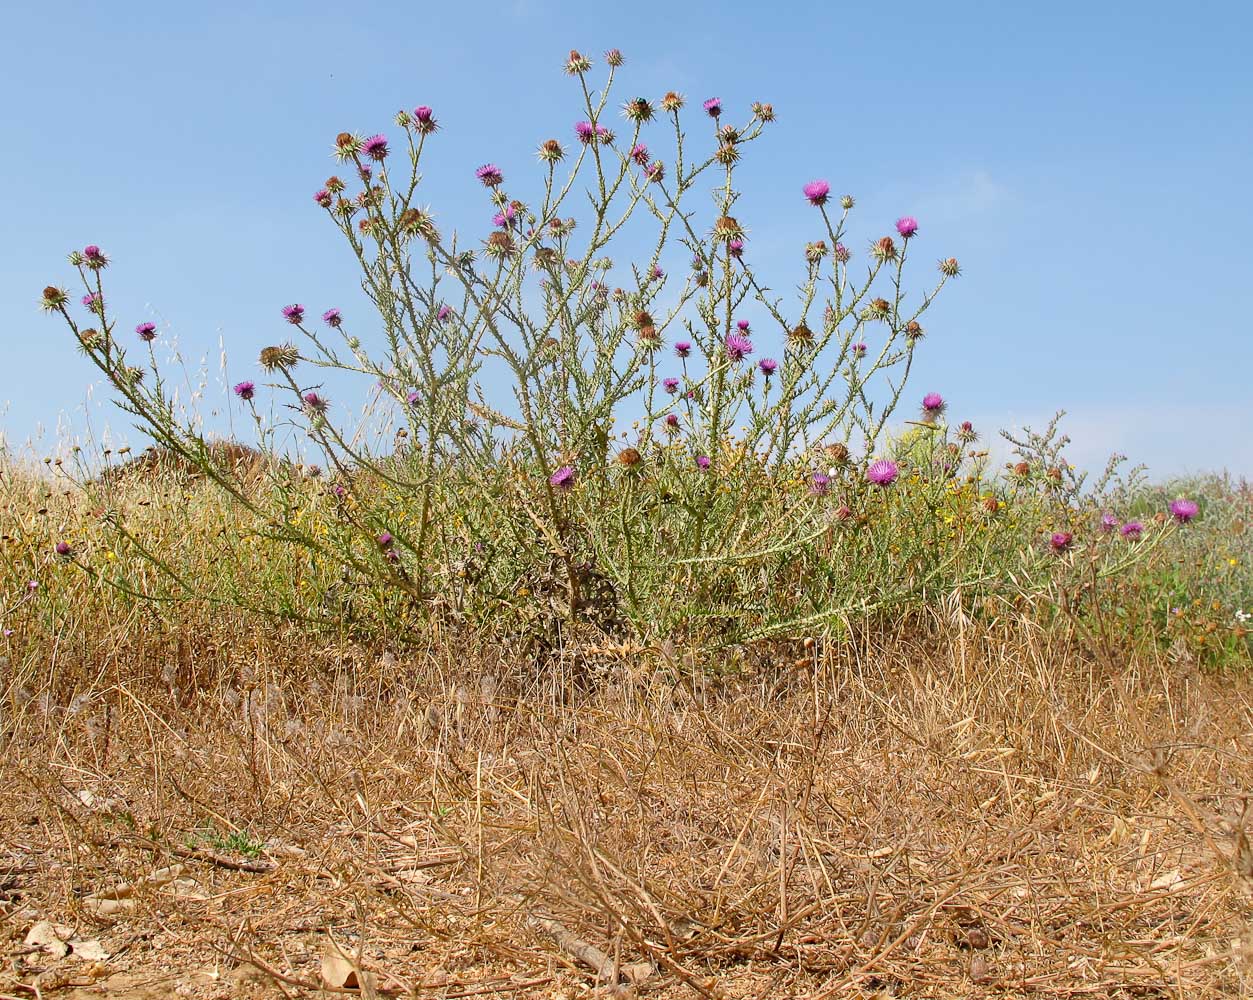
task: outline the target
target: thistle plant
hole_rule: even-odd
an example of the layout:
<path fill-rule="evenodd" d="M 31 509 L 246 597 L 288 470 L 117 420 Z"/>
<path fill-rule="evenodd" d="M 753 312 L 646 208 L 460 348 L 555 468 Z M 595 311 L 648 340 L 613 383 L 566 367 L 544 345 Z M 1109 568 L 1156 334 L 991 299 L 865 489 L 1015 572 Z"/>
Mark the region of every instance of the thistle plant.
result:
<path fill-rule="evenodd" d="M 152 347 L 159 334 L 149 322 L 124 339 L 104 297 L 108 258 L 94 245 L 69 256 L 81 282 L 86 320 L 64 288 L 45 288 L 43 307 L 64 317 L 82 350 L 113 384 L 118 404 L 162 447 L 192 463 L 253 518 L 266 539 L 298 548 L 324 578 L 404 597 L 414 622 L 437 619 L 557 636 L 582 627 L 645 639 L 682 632 L 742 637 L 793 632 L 959 583 L 964 564 L 931 530 L 956 481 L 965 476 L 967 507 L 985 506 L 981 465 L 963 454 L 975 431 L 942 425 L 945 402 L 935 393 L 924 398 L 920 436 L 905 450 L 886 436 L 924 337 L 923 316 L 942 287 L 961 273 L 957 260 L 943 257 L 922 292 L 909 293 L 905 278 L 922 230 L 909 215 L 859 240 L 852 233 L 853 197 L 834 197 L 828 180 L 797 181 L 797 211 L 809 213 L 815 236 L 796 257 L 800 279 L 790 295 L 776 294 L 754 265 L 754 223 L 738 207 L 737 169 L 776 119 L 772 105 L 757 102 L 738 117 L 716 97 L 693 106 L 682 96 L 613 98 L 622 57 L 614 50 L 602 78 L 578 51 L 565 62 L 580 109 L 562 135 L 538 139 L 536 171 L 521 179 L 490 162 L 474 170 L 483 201 L 481 221 L 454 230 L 423 199 L 422 162 L 437 148 L 441 124 L 427 105 L 396 113 L 392 135 L 341 132 L 331 145 L 338 167 L 311 199 L 348 246 L 371 312 L 288 304 L 275 311 L 286 329 L 233 390 L 271 461 L 265 489 L 250 488 L 220 464 L 198 427 L 178 416 Z M 372 381 L 393 420 L 388 447 L 355 428 L 324 387 L 332 372 Z M 280 434 L 297 427 L 321 453 L 324 470 L 312 477 L 281 460 Z M 921 506 L 891 496 L 901 476 L 930 484 Z M 279 421 L 265 414 L 266 397 L 283 407 Z M 981 562 L 972 578 L 991 579 Z M 853 526 L 878 525 L 856 538 Z"/>

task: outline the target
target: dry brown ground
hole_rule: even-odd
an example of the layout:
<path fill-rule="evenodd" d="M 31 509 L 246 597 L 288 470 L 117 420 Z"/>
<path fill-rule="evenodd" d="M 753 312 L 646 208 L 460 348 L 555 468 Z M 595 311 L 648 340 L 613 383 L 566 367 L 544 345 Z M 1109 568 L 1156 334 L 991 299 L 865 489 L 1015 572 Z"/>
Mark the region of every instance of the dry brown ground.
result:
<path fill-rule="evenodd" d="M 353 650 L 242 652 L 209 678 L 116 657 L 45 699 L 10 689 L 1 728 L 0 920 L 7 937 L 0 997 L 315 995 L 328 947 L 346 954 L 328 973 L 366 979 L 362 995 L 577 997 L 592 992 L 661 997 L 1235 997 L 1247 990 L 1253 857 L 1240 831 L 1253 773 L 1253 683 L 1159 663 L 1095 665 L 1027 630 L 816 650 L 801 663 L 749 668 L 732 680 L 676 683 L 663 661 L 624 658 L 594 689 L 557 704 L 555 688 L 523 690 L 491 656 L 432 655 L 410 662 Z M 50 920 L 81 951 L 61 958 L 23 942 L 37 921 Z M 265 846 L 241 853 L 234 832 Z"/>

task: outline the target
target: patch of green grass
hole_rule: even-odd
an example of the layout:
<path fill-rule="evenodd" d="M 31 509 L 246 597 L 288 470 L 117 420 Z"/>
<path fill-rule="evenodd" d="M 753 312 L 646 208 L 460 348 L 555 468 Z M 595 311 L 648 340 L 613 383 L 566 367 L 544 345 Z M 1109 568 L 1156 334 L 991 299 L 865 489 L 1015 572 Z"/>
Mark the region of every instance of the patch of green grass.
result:
<path fill-rule="evenodd" d="M 265 842 L 256 838 L 247 830 L 238 830 L 225 834 L 211 826 L 192 832 L 188 840 L 188 848 L 205 847 L 219 852 L 239 855 L 246 858 L 253 859 L 261 856 L 265 848 Z"/>

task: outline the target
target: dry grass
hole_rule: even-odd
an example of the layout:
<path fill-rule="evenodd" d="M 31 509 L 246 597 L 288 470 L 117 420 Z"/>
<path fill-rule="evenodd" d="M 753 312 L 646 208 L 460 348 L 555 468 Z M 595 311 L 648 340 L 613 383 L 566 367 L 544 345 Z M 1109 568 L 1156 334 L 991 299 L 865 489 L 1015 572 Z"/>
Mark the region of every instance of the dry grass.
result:
<path fill-rule="evenodd" d="M 582 695 L 520 685 L 502 655 L 438 649 L 414 662 L 347 648 L 293 656 L 289 642 L 239 654 L 196 676 L 122 654 L 75 683 L 75 712 L 38 699 L 4 717 L 0 915 L 15 937 L 0 994 L 24 997 L 95 977 L 119 996 L 313 994 L 330 940 L 382 995 L 574 997 L 618 975 L 611 992 L 662 997 L 1236 997 L 1245 991 L 1253 859 L 1240 832 L 1253 766 L 1253 684 L 1146 662 L 1112 672 L 1026 628 L 1008 626 L 995 635 L 949 627 L 941 637 L 817 648 L 700 683 L 667 667 L 664 655 L 621 660 Z M 98 967 L 21 952 L 20 938 L 38 917 L 73 925 L 115 954 Z M 120 881 L 137 887 L 128 901 L 101 906 L 98 900 Z M 176 863 L 179 877 L 160 886 L 143 880 Z"/>

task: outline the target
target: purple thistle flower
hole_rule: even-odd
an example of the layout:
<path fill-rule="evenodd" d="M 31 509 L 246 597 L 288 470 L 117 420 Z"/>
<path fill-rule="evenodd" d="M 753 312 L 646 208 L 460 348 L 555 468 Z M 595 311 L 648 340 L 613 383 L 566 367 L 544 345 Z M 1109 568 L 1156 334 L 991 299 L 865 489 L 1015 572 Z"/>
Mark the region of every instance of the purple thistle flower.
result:
<path fill-rule="evenodd" d="M 650 273 L 652 278 L 655 280 L 659 280 L 665 277 L 665 273 L 659 265 L 653 265 Z"/>
<path fill-rule="evenodd" d="M 645 168 L 645 175 L 650 181 L 659 182 L 664 179 L 664 164 L 660 161 L 655 161 Z"/>
<path fill-rule="evenodd" d="M 510 228 L 515 224 L 516 218 L 516 209 L 511 205 L 506 205 L 502 211 L 496 213 L 493 218 L 493 224 L 499 228 Z"/>
<path fill-rule="evenodd" d="M 57 555 L 63 558 L 70 558 L 73 552 L 72 547 L 65 541 L 59 541 L 55 546 L 55 551 Z"/>
<path fill-rule="evenodd" d="M 1144 529 L 1143 523 L 1136 521 L 1129 521 L 1121 527 L 1120 532 L 1123 537 L 1132 540 L 1139 540 L 1142 536 Z"/>
<path fill-rule="evenodd" d="M 1100 527 L 1103 533 L 1111 533 L 1118 528 L 1120 523 L 1118 518 L 1111 511 L 1107 511 L 1102 514 L 1100 521 Z"/>
<path fill-rule="evenodd" d="M 563 492 L 567 492 L 573 489 L 576 474 L 575 470 L 572 466 L 566 465 L 557 469 L 549 478 L 549 482 L 551 486 Z"/>
<path fill-rule="evenodd" d="M 688 357 L 691 351 L 692 343 L 685 341 L 679 341 L 674 344 L 676 355 L 679 357 L 684 359 Z"/>
<path fill-rule="evenodd" d="M 13 630 L 6 627 L 3 631 L 3 635 L 6 639 L 13 635 Z"/>
<path fill-rule="evenodd" d="M 438 126 L 433 116 L 433 109 L 427 106 L 420 106 L 414 109 L 413 115 L 416 123 L 417 130 L 421 133 L 426 134 L 437 130 Z"/>
<path fill-rule="evenodd" d="M 421 401 L 421 395 L 418 390 L 414 389 L 409 391 L 406 396 L 407 403 L 411 406 L 415 406 Z"/>
<path fill-rule="evenodd" d="M 369 157 L 378 162 L 383 161 L 389 153 L 388 142 L 385 136 L 379 134 L 371 137 L 365 140 L 362 145 L 362 151 Z"/>
<path fill-rule="evenodd" d="M 27 590 L 34 591 L 38 589 L 39 585 L 38 581 L 34 580 L 29 580 L 27 586 Z"/>
<path fill-rule="evenodd" d="M 324 188 L 318 190 L 313 196 L 313 200 L 320 206 L 324 208 L 329 208 L 332 204 L 333 200 L 329 190 Z"/>
<path fill-rule="evenodd" d="M 698 468 L 703 471 L 708 470 L 711 464 L 711 461 L 709 457 L 704 455 L 698 455 L 695 459 L 695 463 Z"/>
<path fill-rule="evenodd" d="M 495 187 L 499 185 L 503 182 L 503 175 L 498 167 L 493 164 L 486 164 L 476 169 L 476 176 L 486 187 Z"/>
<path fill-rule="evenodd" d="M 83 251 L 83 256 L 88 267 L 93 270 L 100 270 L 108 265 L 108 258 L 97 245 L 87 245 Z"/>
<path fill-rule="evenodd" d="M 342 317 L 339 308 L 331 308 L 322 314 L 323 321 L 330 327 L 338 329 L 342 324 Z"/>
<path fill-rule="evenodd" d="M 136 334 L 145 342 L 150 342 L 156 338 L 156 325 L 151 322 L 142 322 L 135 329 Z"/>
<path fill-rule="evenodd" d="M 252 399 L 255 393 L 255 384 L 251 381 L 243 381 L 233 386 L 233 392 L 241 399 L 247 401 Z"/>
<path fill-rule="evenodd" d="M 632 149 L 630 153 L 631 158 L 641 167 L 648 167 L 650 156 L 649 151 L 646 145 L 642 143 L 638 143 Z"/>
<path fill-rule="evenodd" d="M 834 249 L 833 254 L 836 260 L 841 263 L 846 263 L 850 260 L 851 256 L 850 252 L 845 245 L 837 242 Z"/>
<path fill-rule="evenodd" d="M 574 128 L 577 137 L 580 142 L 584 144 L 590 144 L 596 137 L 596 128 L 590 121 L 580 121 L 575 124 Z"/>
<path fill-rule="evenodd" d="M 726 339 L 724 346 L 727 357 L 733 362 L 739 362 L 752 353 L 754 349 L 750 339 L 737 334 L 731 334 Z"/>
<path fill-rule="evenodd" d="M 865 477 L 869 483 L 883 487 L 888 486 L 895 482 L 899 474 L 899 468 L 896 463 L 890 460 L 882 459 L 871 464 L 866 470 Z"/>
<path fill-rule="evenodd" d="M 83 296 L 81 300 L 82 304 L 90 310 L 97 312 L 103 312 L 104 308 L 104 301 L 100 294 L 92 292 Z"/>
<path fill-rule="evenodd" d="M 827 474 L 820 472 L 813 472 L 810 483 L 810 492 L 817 496 L 824 496 L 828 494 L 830 487 L 830 478 Z"/>
<path fill-rule="evenodd" d="M 852 353 L 855 358 L 863 358 L 866 356 L 868 348 L 864 342 L 859 342 L 852 345 Z"/>
<path fill-rule="evenodd" d="M 804 185 L 803 192 L 808 201 L 813 205 L 817 207 L 824 205 L 828 199 L 830 192 L 830 184 L 825 180 L 818 179 L 810 182 Z"/>
<path fill-rule="evenodd" d="M 668 394 L 673 394 L 677 392 L 679 385 L 679 379 L 675 377 L 668 377 L 662 380 L 664 389 Z"/>
<path fill-rule="evenodd" d="M 678 416 L 674 412 L 666 415 L 664 422 L 668 431 L 678 431 L 680 423 Z"/>
<path fill-rule="evenodd" d="M 748 320 L 741 319 L 736 322 L 736 326 L 742 335 L 750 335 L 750 324 Z"/>
<path fill-rule="evenodd" d="M 385 552 L 393 548 L 394 544 L 394 537 L 388 532 L 384 531 L 377 536 L 377 543 L 381 550 Z"/>
<path fill-rule="evenodd" d="M 440 307 L 437 314 L 437 318 L 441 321 L 446 321 L 453 316 L 453 311 L 451 307 L 445 304 Z"/>
<path fill-rule="evenodd" d="M 304 311 L 304 306 L 299 304 L 292 304 L 283 307 L 282 314 L 288 322 L 294 325 L 299 324 L 303 321 Z"/>
<path fill-rule="evenodd" d="M 302 398 L 305 408 L 311 415 L 320 415 L 325 413 L 329 406 L 329 401 L 313 390 L 304 394 Z"/>
<path fill-rule="evenodd" d="M 764 358 L 759 361 L 758 366 L 761 371 L 766 378 L 770 378 L 774 374 L 778 367 L 778 363 L 775 359 L 769 358 Z"/>
<path fill-rule="evenodd" d="M 922 408 L 924 417 L 929 420 L 934 420 L 943 414 L 946 408 L 946 404 L 941 395 L 933 392 L 925 395 L 922 401 Z"/>
<path fill-rule="evenodd" d="M 1199 512 L 1199 506 L 1194 500 L 1180 498 L 1170 502 L 1169 511 L 1178 523 L 1187 523 L 1194 519 Z"/>
<path fill-rule="evenodd" d="M 368 183 L 372 177 L 372 167 L 368 164 L 360 164 L 357 168 L 357 172 L 360 180 L 365 183 Z"/>
<path fill-rule="evenodd" d="M 1073 540 L 1073 535 L 1069 532 L 1055 532 L 1051 534 L 1049 542 L 1053 551 L 1060 554 L 1066 551 L 1071 547 Z"/>
<path fill-rule="evenodd" d="M 706 112 L 710 117 L 717 118 L 721 115 L 721 98 L 711 98 L 704 101 L 702 106 Z"/>
<path fill-rule="evenodd" d="M 918 223 L 913 217 L 907 216 L 903 216 L 896 221 L 896 229 L 902 238 L 908 239 L 915 235 L 918 230 Z"/>
<path fill-rule="evenodd" d="M 736 238 L 727 242 L 727 249 L 730 256 L 736 259 L 740 259 L 743 253 L 744 243 L 742 239 Z"/>

